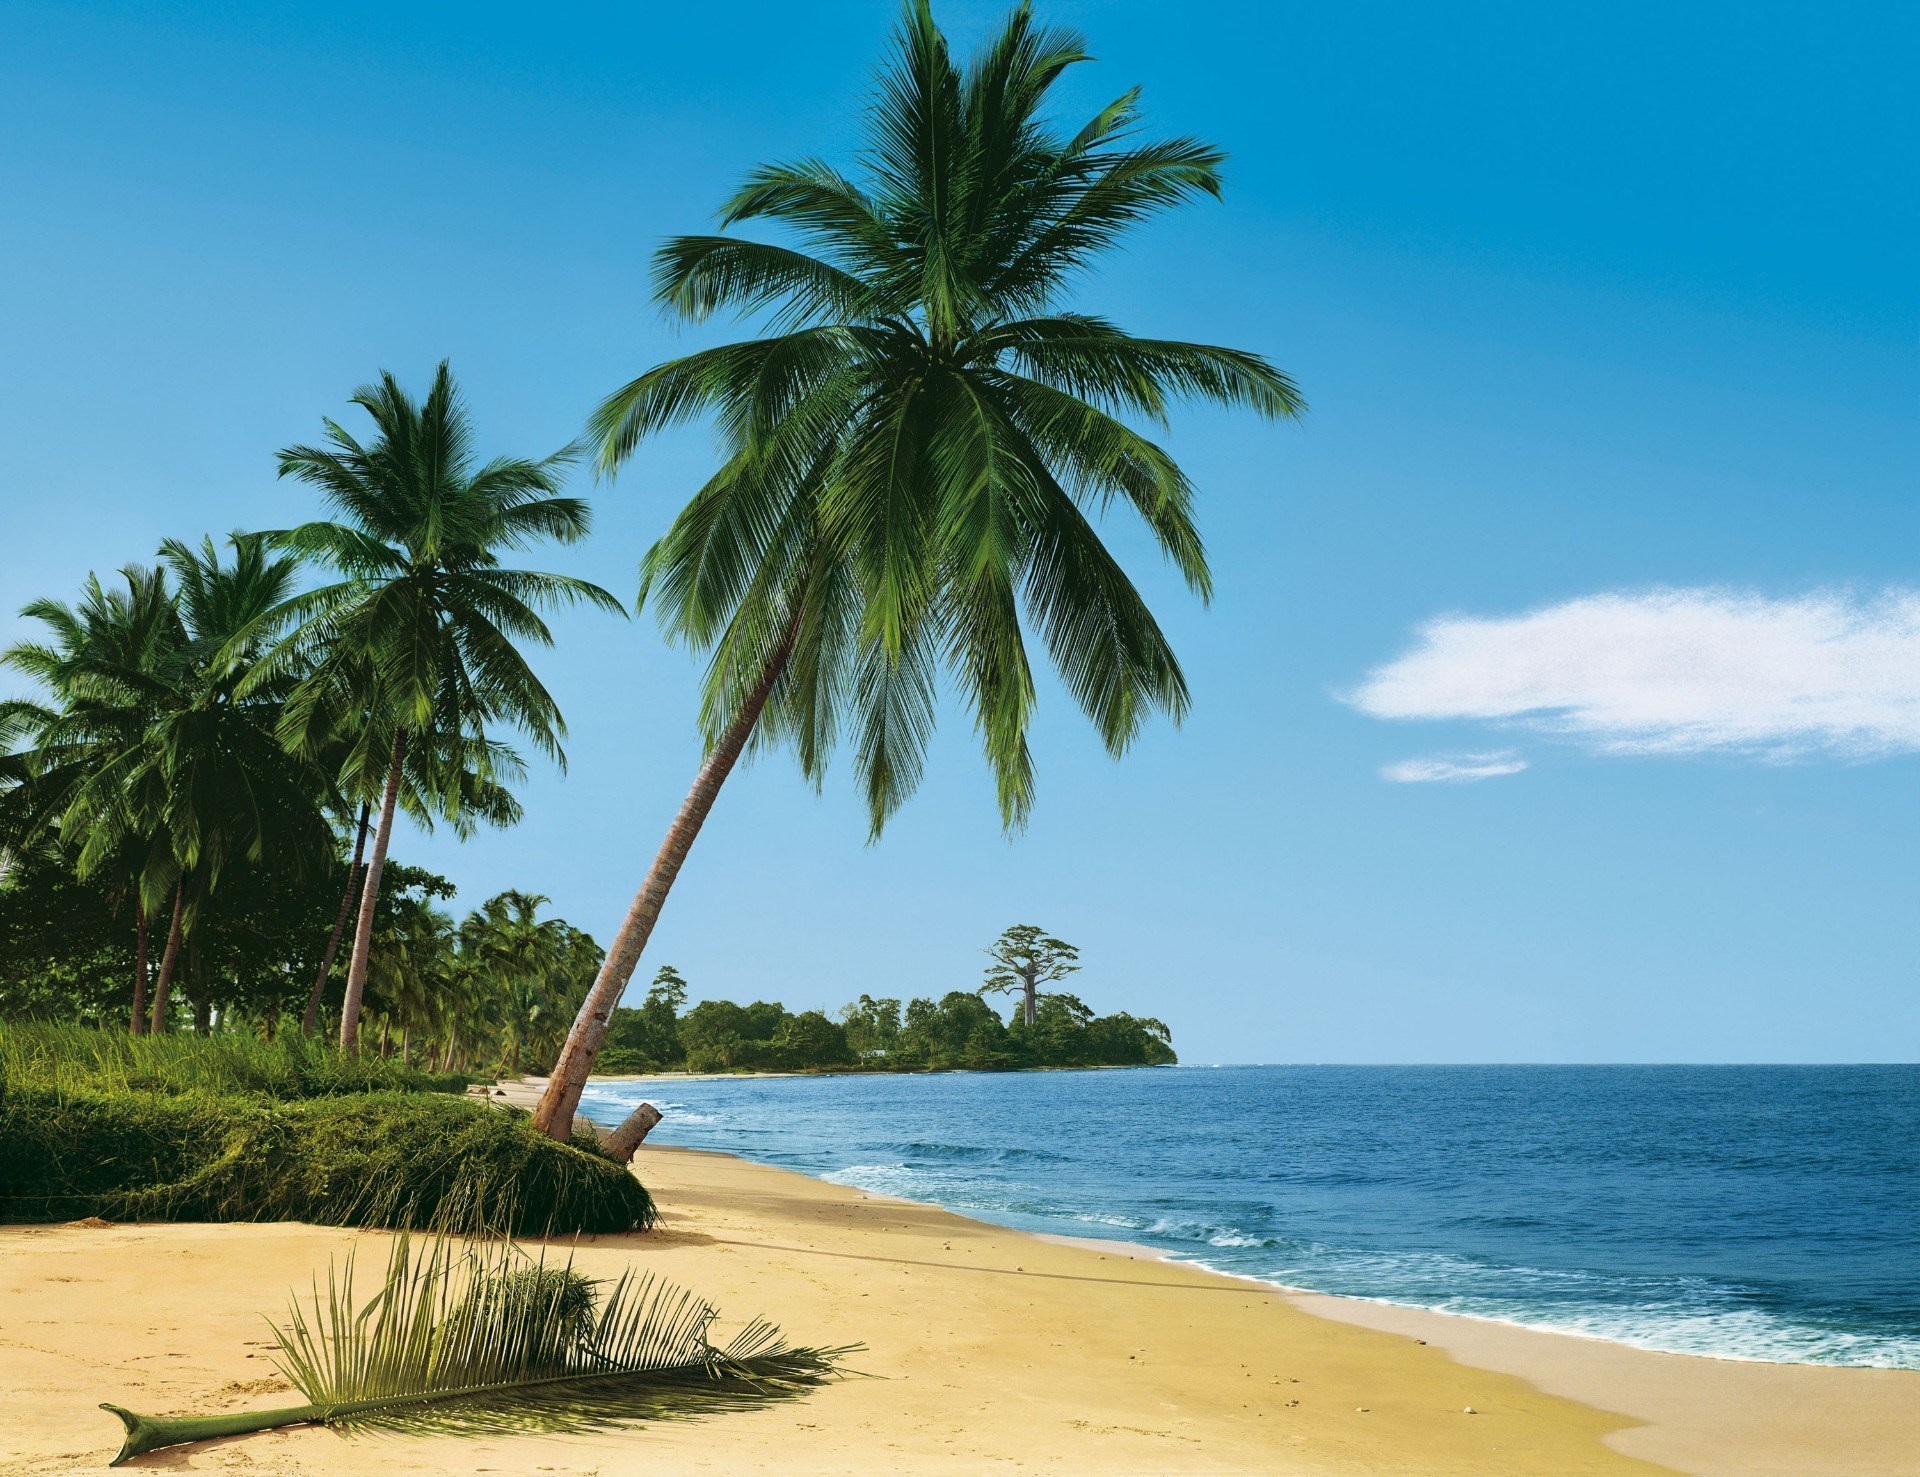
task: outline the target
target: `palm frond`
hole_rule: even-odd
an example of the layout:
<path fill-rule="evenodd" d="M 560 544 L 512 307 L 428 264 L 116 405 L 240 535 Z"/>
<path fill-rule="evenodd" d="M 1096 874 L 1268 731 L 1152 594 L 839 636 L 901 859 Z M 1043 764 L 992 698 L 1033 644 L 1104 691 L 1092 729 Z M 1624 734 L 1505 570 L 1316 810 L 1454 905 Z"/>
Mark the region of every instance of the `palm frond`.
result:
<path fill-rule="evenodd" d="M 601 1430 L 643 1421 L 697 1417 L 801 1396 L 837 1375 L 860 1346 L 794 1347 L 765 1320 L 754 1319 L 722 1345 L 711 1338 L 718 1311 L 701 1297 L 649 1275 L 624 1274 L 606 1291 L 565 1265 L 530 1259 L 510 1242 L 433 1236 L 418 1256 L 410 1237 L 396 1237 L 381 1287 L 363 1302 L 356 1297 L 352 1258 L 303 1304 L 295 1297 L 286 1324 L 275 1327 L 278 1367 L 308 1403 L 275 1410 L 180 1418 L 146 1417 L 108 1403 L 125 1427 L 125 1441 L 112 1465 L 163 1447 L 297 1424 L 470 1435 Z"/>

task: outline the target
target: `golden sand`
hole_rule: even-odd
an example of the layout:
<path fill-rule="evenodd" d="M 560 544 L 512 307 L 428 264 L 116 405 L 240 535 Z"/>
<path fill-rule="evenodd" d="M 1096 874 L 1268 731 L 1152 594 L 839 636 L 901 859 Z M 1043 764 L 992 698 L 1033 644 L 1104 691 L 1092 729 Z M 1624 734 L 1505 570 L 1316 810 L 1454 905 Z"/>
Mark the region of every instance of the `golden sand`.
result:
<path fill-rule="evenodd" d="M 666 1211 L 655 1233 L 583 1240 L 576 1264 L 596 1276 L 637 1264 L 704 1293 L 734 1319 L 764 1313 L 803 1343 L 866 1342 L 862 1378 L 836 1383 L 798 1402 L 705 1420 L 585 1436 L 464 1439 L 286 1430 L 151 1454 L 136 1466 L 256 1474 L 816 1473 L 1389 1474 L 1554 1477 L 1675 1471 L 1864 1476 L 1920 1472 L 1920 1375 L 1795 1369 L 1673 1358 L 1536 1333 L 1499 1348 L 1449 1355 L 1432 1329 L 1373 1329 L 1311 1313 L 1285 1295 L 1183 1266 L 1031 1237 L 713 1153 L 644 1149 L 639 1171 Z M 106 1399 L 150 1413 L 201 1413 L 296 1402 L 270 1369 L 266 1314 L 358 1242 L 363 1267 L 385 1264 L 382 1235 L 283 1224 L 15 1228 L 0 1229 L 0 1473 L 39 1474 L 98 1470 L 117 1447 L 118 1425 L 96 1405 Z M 1741 1426 L 1741 1380 L 1752 1373 L 1752 1428 Z M 1586 1404 L 1602 1386 L 1635 1418 Z M 1657 1361 L 1658 1375 L 1622 1376 L 1635 1361 Z M 1558 1358 L 1515 1352 L 1534 1340 Z M 1767 1464 L 1783 1451 L 1800 1465 Z"/>

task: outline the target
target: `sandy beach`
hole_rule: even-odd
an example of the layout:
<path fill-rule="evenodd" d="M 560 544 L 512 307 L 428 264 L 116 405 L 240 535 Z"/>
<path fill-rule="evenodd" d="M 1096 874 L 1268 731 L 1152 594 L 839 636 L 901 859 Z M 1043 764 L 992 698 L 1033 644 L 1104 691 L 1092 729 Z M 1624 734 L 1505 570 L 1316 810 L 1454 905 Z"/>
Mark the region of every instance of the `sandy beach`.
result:
<path fill-rule="evenodd" d="M 635 1261 L 708 1295 L 733 1319 L 764 1313 L 802 1342 L 865 1342 L 858 1377 L 795 1404 L 723 1418 L 588 1436 L 471 1440 L 289 1430 L 154 1454 L 136 1464 L 170 1470 L 264 1473 L 415 1473 L 946 1472 L 1404 1474 L 1708 1473 L 1857 1477 L 1920 1473 L 1920 1375 L 1739 1364 L 1653 1354 L 1582 1340 L 1275 1291 L 1114 1249 L 1044 1240 L 713 1153 L 650 1147 L 638 1168 L 665 1208 L 663 1227 L 647 1235 L 584 1239 L 576 1260 L 590 1274 L 611 1275 Z M 13 1227 L 0 1230 L 0 1471 L 38 1475 L 97 1469 L 113 1454 L 118 1432 L 101 1399 L 159 1413 L 205 1412 L 289 1403 L 267 1360 L 270 1334 L 260 1318 L 358 1242 L 364 1265 L 382 1261 L 381 1234 L 278 1224 Z"/>

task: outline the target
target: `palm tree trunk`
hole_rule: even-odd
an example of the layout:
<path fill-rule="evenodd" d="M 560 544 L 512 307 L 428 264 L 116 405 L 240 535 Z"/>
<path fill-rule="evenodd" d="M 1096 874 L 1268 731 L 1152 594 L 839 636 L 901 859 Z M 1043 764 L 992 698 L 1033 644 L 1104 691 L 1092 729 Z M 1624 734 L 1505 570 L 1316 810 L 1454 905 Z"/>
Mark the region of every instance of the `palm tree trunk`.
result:
<path fill-rule="evenodd" d="M 410 1050 L 410 1025 L 403 1025 L 399 1043 L 399 1057 L 403 1066 L 410 1066 L 409 1054 Z"/>
<path fill-rule="evenodd" d="M 534 1114 L 534 1126 L 563 1143 L 571 1136 L 575 1111 L 604 1038 L 613 1012 L 628 985 L 671 888 L 724 783 L 734 767 L 790 655 L 800 622 L 797 611 L 774 657 L 711 753 L 707 756 L 617 934 L 593 986 L 582 1005 Z"/>
<path fill-rule="evenodd" d="M 314 1032 L 325 985 L 357 891 L 355 885 L 359 878 L 369 826 L 371 809 L 370 802 L 363 801 L 360 811 L 353 859 L 335 922 L 319 967 L 302 1020 L 302 1035 L 311 1036 Z"/>
<path fill-rule="evenodd" d="M 389 846 L 406 747 L 406 735 L 402 730 L 395 738 L 392 763 L 384 793 L 378 826 L 363 885 L 352 956 L 342 1009 L 340 1039 L 343 1049 L 352 1052 L 357 1046 L 358 1023 L 368 972 L 372 930 L 381 877 Z"/>
<path fill-rule="evenodd" d="M 445 1052 L 439 1070 L 442 1074 L 451 1072 L 454 1063 L 457 1038 L 457 1028 L 449 1030 Z"/>
<path fill-rule="evenodd" d="M 183 924 L 184 876 L 177 881 L 169 930 L 153 1000 L 150 1030 L 154 1035 L 165 1031 L 172 978 L 180 951 Z"/>
<path fill-rule="evenodd" d="M 378 1054 L 380 1058 L 385 1059 L 389 1054 L 389 1037 L 390 1019 L 383 1015 L 382 1020 Z"/>
<path fill-rule="evenodd" d="M 147 1028 L 148 963 L 150 920 L 142 898 L 136 902 L 137 919 L 133 1001 L 130 1019 L 130 1033 L 134 1035 L 144 1034 Z"/>

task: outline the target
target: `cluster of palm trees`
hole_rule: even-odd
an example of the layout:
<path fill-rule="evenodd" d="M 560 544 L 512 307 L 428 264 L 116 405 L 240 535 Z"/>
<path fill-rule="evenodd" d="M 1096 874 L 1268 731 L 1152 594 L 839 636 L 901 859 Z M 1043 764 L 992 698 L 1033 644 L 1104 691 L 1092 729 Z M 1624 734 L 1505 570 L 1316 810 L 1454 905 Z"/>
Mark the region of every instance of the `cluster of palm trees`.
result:
<path fill-rule="evenodd" d="M 0 661 L 35 680 L 44 698 L 0 701 L 0 848 L 51 850 L 131 907 L 136 929 L 132 1030 L 164 1030 L 178 962 L 226 878 L 257 868 L 290 882 L 336 863 L 342 831 L 354 834 L 349 884 L 304 1013 L 311 1032 L 343 932 L 353 923 L 339 1039 L 354 1048 L 370 969 L 376 899 L 397 811 L 464 831 L 517 819 L 521 811 L 506 784 L 524 773 L 521 758 L 498 734 L 510 728 L 559 762 L 563 719 L 519 649 L 552 640 L 540 610 L 574 600 L 621 608 L 608 592 L 573 578 L 504 567 L 502 555 L 539 540 L 575 542 L 589 527 L 585 504 L 560 493 L 562 462 L 501 459 L 476 466 L 467 417 L 446 364 L 417 403 L 389 375 L 354 396 L 377 430 L 365 445 L 331 421 L 325 445 L 283 450 L 279 471 L 316 487 L 335 519 L 199 545 L 163 544 L 158 566 L 127 565 L 112 584 L 91 577 L 76 605 L 40 599 L 23 611 L 47 633 L 0 653 Z M 161 919 L 165 939 L 148 1001 L 150 937 Z M 302 590 L 300 573 L 312 567 L 335 577 Z"/>
<path fill-rule="evenodd" d="M 918 783 L 943 681 L 970 710 L 1008 828 L 1024 823 L 1035 793 L 1027 736 L 1037 698 L 1031 635 L 1110 753 L 1120 755 L 1155 711 L 1179 720 L 1190 701 L 1183 673 L 1151 611 L 1094 526 L 1109 511 L 1131 512 L 1193 592 L 1207 599 L 1212 580 L 1193 514 L 1195 490 L 1170 454 L 1132 422 L 1163 423 L 1175 403 L 1194 400 L 1290 418 L 1303 408 L 1294 384 L 1257 353 L 1133 334 L 1063 302 L 1103 255 L 1140 223 L 1221 188 L 1222 153 L 1195 138 L 1141 139 L 1137 90 L 1125 93 L 1073 130 L 1047 116 L 1055 85 L 1089 54 L 1077 34 L 1043 27 L 1022 4 L 970 62 L 954 60 L 925 0 L 910 0 L 869 108 L 856 172 L 810 158 L 758 168 L 720 210 L 722 230 L 762 221 L 779 240 L 708 234 L 670 238 L 654 255 L 654 295 L 669 313 L 694 322 L 724 311 L 761 319 L 765 333 L 659 364 L 609 397 L 590 417 L 586 445 L 609 479 L 654 432 L 698 418 L 718 427 L 721 463 L 643 559 L 640 581 L 668 636 L 710 654 L 700 718 L 709 751 L 570 1028 L 535 1122 L 564 1138 L 609 1023 L 698 832 L 735 764 L 754 748 L 790 747 L 808 779 L 821 782 L 844 734 L 876 837 Z M 328 448 L 285 452 L 282 469 L 317 486 L 341 519 L 274 536 L 271 549 L 336 569 L 340 582 L 269 603 L 273 614 L 228 633 L 216 659 L 237 702 L 276 701 L 279 752 L 322 767 L 334 802 L 378 811 L 364 891 L 374 893 L 396 803 L 422 816 L 488 817 L 508 755 L 489 735 L 503 721 L 557 758 L 560 717 L 513 645 L 547 638 L 533 607 L 562 600 L 614 601 L 591 585 L 498 569 L 495 553 L 537 537 L 568 541 L 585 531 L 585 508 L 555 491 L 556 461 L 467 468 L 445 371 L 419 413 L 389 380 L 360 396 L 382 438 L 364 451 L 334 426 Z M 145 905 L 198 896 L 200 854 L 155 826 L 155 861 L 139 863 Z M 367 986 L 369 909 L 360 909 L 342 1041 Z"/>
<path fill-rule="evenodd" d="M 491 898 L 457 926 L 450 914 L 411 898 L 404 900 L 370 965 L 363 1018 L 379 1028 L 378 1052 L 414 1061 L 446 1072 L 484 1066 L 513 1074 L 553 1061 L 578 1006 L 596 975 L 604 955 L 592 938 L 559 918 L 538 918 L 546 897 L 512 890 Z"/>

